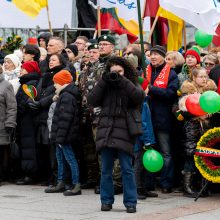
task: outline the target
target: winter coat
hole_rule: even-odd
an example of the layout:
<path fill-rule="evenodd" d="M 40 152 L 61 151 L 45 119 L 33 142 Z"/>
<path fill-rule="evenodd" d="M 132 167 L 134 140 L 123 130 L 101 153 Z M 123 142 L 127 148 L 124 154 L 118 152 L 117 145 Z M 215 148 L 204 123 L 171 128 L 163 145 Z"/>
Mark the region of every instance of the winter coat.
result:
<path fill-rule="evenodd" d="M 181 87 L 181 90 L 184 95 L 185 93 L 185 96 L 181 97 L 179 101 L 179 109 L 182 111 L 185 119 L 184 124 L 182 135 L 182 144 L 184 148 L 184 150 L 187 156 L 193 156 L 196 148 L 197 143 L 199 139 L 204 132 L 212 127 L 212 124 L 210 123 L 210 119 L 201 120 L 199 117 L 197 117 L 190 115 L 189 117 L 189 114 L 185 105 L 186 100 L 188 96 L 188 95 L 196 93 L 202 93 L 210 90 L 215 91 L 217 88 L 213 80 L 209 79 L 206 86 L 202 88 L 197 86 L 196 85 L 193 81 L 189 81 L 189 80 L 184 81 Z M 186 114 L 187 116 L 186 118 L 185 116 Z"/>
<path fill-rule="evenodd" d="M 153 125 L 155 129 L 155 130 L 159 130 L 168 132 L 171 131 L 172 127 L 172 121 L 173 117 L 172 112 L 172 107 L 177 98 L 178 80 L 178 78 L 175 72 L 171 68 L 169 76 L 167 88 L 165 89 L 153 86 L 155 80 L 165 65 L 167 63 L 165 63 L 160 66 L 156 68 L 152 67 L 152 70 L 151 85 L 149 88 L 149 105 L 151 110 L 152 120 Z"/>
<path fill-rule="evenodd" d="M 21 160 L 22 170 L 27 173 L 33 173 L 35 172 L 37 168 L 36 155 L 36 129 L 34 125 L 34 116 L 33 111 L 31 111 L 28 105 L 29 98 L 25 93 L 22 88 L 22 85 L 26 84 L 27 85 L 32 85 L 36 88 L 40 78 L 40 75 L 37 73 L 30 73 L 20 77 L 20 82 L 21 86 L 19 87 L 18 92 L 16 96 L 17 104 L 18 102 L 17 111 L 17 122 L 18 144 L 20 148 L 21 152 Z"/>
<path fill-rule="evenodd" d="M 40 102 L 40 107 L 39 112 L 36 119 L 36 123 L 38 131 L 37 132 L 37 143 L 45 144 L 49 144 L 49 132 L 47 124 L 48 114 L 49 108 L 53 101 L 52 99 L 55 94 L 55 89 L 53 79 L 53 77 L 56 73 L 65 68 L 65 66 L 58 66 L 51 69 L 46 73 L 43 76 L 39 83 L 37 88 L 38 94 L 37 100 Z"/>
<path fill-rule="evenodd" d="M 51 134 L 51 142 L 57 144 L 70 144 L 74 142 L 78 139 L 79 133 L 79 122 L 78 101 L 80 98 L 80 94 L 77 87 L 76 87 L 74 83 L 71 83 L 60 92 L 55 109 L 52 121 Z"/>
<path fill-rule="evenodd" d="M 101 78 L 97 84 L 89 94 L 88 97 L 88 103 L 95 107 L 101 107 L 101 110 L 98 123 L 96 139 L 96 148 L 98 152 L 107 147 L 116 149 L 124 151 L 130 154 L 133 154 L 133 148 L 135 140 L 130 137 L 128 131 L 126 120 L 126 113 L 128 108 L 136 108 L 141 105 L 144 99 L 145 95 L 142 89 L 139 85 L 134 85 L 131 81 L 124 77 L 122 77 L 117 86 L 113 86 L 112 84 L 108 83 Z"/>
<path fill-rule="evenodd" d="M 5 129 L 6 127 L 10 127 L 15 128 L 16 126 L 17 105 L 16 100 L 14 95 L 14 91 L 12 86 L 9 82 L 4 79 L 4 75 L 2 74 L 0 74 L 0 145 L 7 145 L 10 143 L 9 136 Z"/>

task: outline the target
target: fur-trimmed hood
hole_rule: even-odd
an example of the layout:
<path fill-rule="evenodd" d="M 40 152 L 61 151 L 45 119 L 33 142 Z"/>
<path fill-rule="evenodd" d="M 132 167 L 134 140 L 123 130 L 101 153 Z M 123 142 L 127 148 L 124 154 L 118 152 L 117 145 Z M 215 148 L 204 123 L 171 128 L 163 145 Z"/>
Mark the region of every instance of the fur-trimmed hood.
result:
<path fill-rule="evenodd" d="M 206 91 L 216 91 L 217 89 L 217 87 L 214 81 L 210 79 L 209 78 L 205 87 L 198 87 L 193 81 L 185 80 L 181 87 L 181 91 L 183 95 L 179 100 L 179 110 L 184 111 L 185 111 L 186 113 L 187 109 L 185 104 L 186 100 L 190 94 L 199 93 L 201 94 L 205 92 Z"/>
<path fill-rule="evenodd" d="M 205 87 L 199 87 L 193 82 L 195 81 L 187 81 L 189 80 L 184 81 L 181 87 L 181 90 L 182 94 L 188 94 L 201 93 L 201 94 L 206 91 L 216 91 L 217 89 L 217 87 L 214 81 L 210 79 L 209 78 Z"/>

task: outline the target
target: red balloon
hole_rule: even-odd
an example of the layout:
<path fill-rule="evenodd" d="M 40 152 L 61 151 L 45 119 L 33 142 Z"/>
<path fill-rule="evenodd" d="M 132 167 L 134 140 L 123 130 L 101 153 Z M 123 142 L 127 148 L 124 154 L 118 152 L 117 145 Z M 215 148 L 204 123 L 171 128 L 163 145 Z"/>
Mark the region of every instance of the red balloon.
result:
<path fill-rule="evenodd" d="M 199 101 L 201 94 L 192 94 L 188 96 L 186 100 L 186 107 L 189 113 L 190 113 L 196 116 L 202 116 L 208 114 L 205 111 L 204 112 L 200 106 Z"/>

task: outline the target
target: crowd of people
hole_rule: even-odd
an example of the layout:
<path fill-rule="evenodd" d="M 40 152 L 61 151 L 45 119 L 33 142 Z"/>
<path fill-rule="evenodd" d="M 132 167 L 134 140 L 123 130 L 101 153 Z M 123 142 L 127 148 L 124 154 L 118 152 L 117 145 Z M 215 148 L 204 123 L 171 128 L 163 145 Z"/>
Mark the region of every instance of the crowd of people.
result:
<path fill-rule="evenodd" d="M 114 195 L 123 193 L 123 202 L 128 213 L 136 212 L 137 199 L 145 199 L 149 197 L 159 197 L 155 190 L 160 188 L 162 193 L 181 192 L 185 196 L 194 198 L 203 186 L 204 180 L 195 166 L 193 157 L 198 140 L 205 131 L 215 126 L 219 126 L 218 113 L 212 115 L 194 116 L 187 111 L 186 100 L 189 94 L 200 93 L 207 91 L 220 91 L 220 48 L 214 48 L 209 51 L 200 50 L 198 46 L 190 44 L 187 51 L 166 51 L 164 47 L 158 45 L 152 46 L 148 42 L 144 42 L 145 55 L 144 60 L 141 54 L 140 42 L 131 43 L 120 52 L 115 49 L 115 38 L 110 35 L 101 35 L 97 41 L 91 40 L 84 36 L 78 36 L 74 42 L 66 46 L 61 38 L 52 36 L 48 33 L 41 33 L 38 38 L 38 45 L 32 44 L 26 44 L 11 54 L 5 55 L 0 68 L 0 182 L 12 181 L 19 185 L 41 184 L 46 186 L 45 193 L 58 193 L 63 192 L 63 196 L 71 196 L 80 195 L 83 189 L 94 189 L 95 194 L 100 194 L 102 211 L 110 211 L 114 202 Z M 145 151 L 152 148 L 160 152 L 163 157 L 164 165 L 161 171 L 157 173 L 151 173 L 144 168 L 142 158 Z M 135 134 L 128 121 L 129 112 L 139 114 L 141 121 L 136 120 L 137 125 L 141 125 L 143 134 Z M 19 148 L 19 157 L 11 158 L 11 147 L 14 140 Z M 24 85 L 31 89 L 36 88 L 37 93 L 34 97 L 28 96 L 24 89 Z M 177 112 L 181 112 L 184 119 L 180 121 L 176 118 Z M 207 196 L 211 189 L 203 191 L 203 196 Z M 146 72 L 141 68 L 144 61 L 146 65 Z"/>

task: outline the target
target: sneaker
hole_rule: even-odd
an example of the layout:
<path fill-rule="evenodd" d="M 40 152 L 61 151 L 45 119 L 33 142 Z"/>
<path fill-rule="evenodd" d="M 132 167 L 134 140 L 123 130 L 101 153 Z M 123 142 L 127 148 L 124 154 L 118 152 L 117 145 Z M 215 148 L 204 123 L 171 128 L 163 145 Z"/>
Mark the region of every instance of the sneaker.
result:
<path fill-rule="evenodd" d="M 101 211 L 110 211 L 112 209 L 112 205 L 110 204 L 102 204 L 101 207 Z"/>
<path fill-rule="evenodd" d="M 57 182 L 59 183 L 55 186 L 51 185 L 47 188 L 45 189 L 45 193 L 58 193 L 66 191 L 65 190 L 65 184 L 62 182 Z"/>
<path fill-rule="evenodd" d="M 81 188 L 79 182 L 78 184 L 74 184 L 71 189 L 64 191 L 63 195 L 66 196 L 70 196 L 81 195 Z"/>
<path fill-rule="evenodd" d="M 129 213 L 135 213 L 136 211 L 136 206 L 127 206 L 126 208 L 128 209 L 126 210 L 128 214 Z"/>

